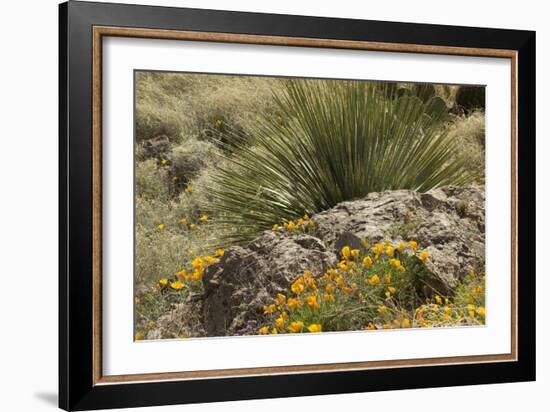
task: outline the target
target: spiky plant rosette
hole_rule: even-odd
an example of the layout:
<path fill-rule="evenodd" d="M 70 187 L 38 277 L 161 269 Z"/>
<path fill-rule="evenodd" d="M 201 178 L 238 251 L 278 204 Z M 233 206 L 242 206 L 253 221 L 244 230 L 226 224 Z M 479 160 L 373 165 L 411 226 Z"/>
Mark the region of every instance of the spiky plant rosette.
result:
<path fill-rule="evenodd" d="M 422 192 L 446 185 L 463 185 L 473 180 L 465 159 L 454 156 L 456 141 L 446 133 L 447 108 L 443 100 L 436 96 L 423 100 L 409 92 L 403 93 L 383 83 L 347 80 L 287 80 L 283 92 L 273 95 L 281 115 L 263 118 L 247 131 L 247 138 L 236 132 L 222 143 L 224 158 L 216 166 L 211 176 L 211 203 L 208 207 L 218 223 L 227 227 L 224 243 L 241 243 L 252 239 L 257 233 L 285 220 L 306 213 L 310 215 L 330 208 L 343 201 L 360 198 L 371 192 L 401 189 L 408 189 Z"/>

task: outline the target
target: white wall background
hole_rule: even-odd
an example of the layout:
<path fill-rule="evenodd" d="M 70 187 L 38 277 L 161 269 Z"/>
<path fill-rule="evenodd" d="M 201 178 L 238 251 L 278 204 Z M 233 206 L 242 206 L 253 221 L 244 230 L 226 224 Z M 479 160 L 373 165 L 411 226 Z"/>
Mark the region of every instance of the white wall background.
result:
<path fill-rule="evenodd" d="M 0 300 L 0 409 L 8 411 L 42 411 L 55 409 L 57 402 L 57 80 L 57 0 L 28 0 L 24 2 L 3 2 L 0 13 L 1 62 L 0 67 L 0 246 L 0 273 L 3 279 Z M 487 2 L 464 0 L 459 2 L 394 0 L 375 2 L 359 2 L 351 0 L 278 0 L 273 2 L 206 0 L 146 0 L 148 4 L 294 14 L 475 26 L 537 30 L 537 96 L 538 248 L 537 276 L 538 382 L 529 383 L 313 397 L 152 408 L 142 410 L 215 411 L 348 410 L 354 409 L 423 411 L 442 409 L 448 412 L 468 410 L 518 410 L 546 402 L 544 391 L 550 384 L 550 363 L 547 349 L 550 335 L 544 291 L 550 289 L 546 266 L 542 260 L 544 235 L 549 229 L 547 208 L 548 194 L 543 192 L 550 171 L 547 157 L 550 144 L 547 137 L 550 130 L 545 120 L 550 107 L 544 97 L 550 90 L 549 72 L 550 28 L 547 23 L 548 12 L 544 2 L 534 0 Z"/>

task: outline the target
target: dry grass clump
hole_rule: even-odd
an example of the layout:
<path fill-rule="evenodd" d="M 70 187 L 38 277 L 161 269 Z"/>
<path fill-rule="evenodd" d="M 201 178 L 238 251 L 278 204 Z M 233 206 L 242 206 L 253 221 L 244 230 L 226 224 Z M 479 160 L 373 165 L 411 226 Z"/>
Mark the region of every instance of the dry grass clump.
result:
<path fill-rule="evenodd" d="M 245 128 L 250 122 L 256 121 L 256 113 L 273 114 L 274 106 L 271 97 L 272 90 L 277 89 L 280 80 L 245 76 L 216 76 L 196 74 L 174 73 L 136 72 L 136 141 L 139 142 L 164 134 L 173 142 L 180 142 L 189 137 L 194 139 L 204 137 L 215 123 L 222 130 L 225 123 L 239 129 Z"/>
<path fill-rule="evenodd" d="M 483 183 L 485 178 L 485 112 L 478 110 L 468 115 L 458 116 L 452 121 L 449 127 L 449 136 L 459 142 L 456 155 L 470 159 L 469 164 L 477 178 L 478 183 Z"/>

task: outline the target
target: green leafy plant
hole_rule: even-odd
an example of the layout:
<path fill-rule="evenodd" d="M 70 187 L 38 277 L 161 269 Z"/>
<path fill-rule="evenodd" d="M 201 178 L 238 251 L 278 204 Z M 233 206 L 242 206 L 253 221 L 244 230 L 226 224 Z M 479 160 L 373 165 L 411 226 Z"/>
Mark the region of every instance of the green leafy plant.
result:
<path fill-rule="evenodd" d="M 281 93 L 273 94 L 281 117 L 277 118 L 267 117 L 253 125 L 247 132 L 253 139 L 253 144 L 242 144 L 249 139 L 236 132 L 224 147 L 225 161 L 220 161 L 212 173 L 211 202 L 210 207 L 218 222 L 232 228 L 228 233 L 228 241 L 241 242 L 251 239 L 255 234 L 286 218 L 315 213 L 332 207 L 342 201 L 363 197 L 370 192 L 398 189 L 425 191 L 441 186 L 466 184 L 472 180 L 464 159 L 455 157 L 455 142 L 449 139 L 444 127 L 448 110 L 442 99 L 434 96 L 424 101 L 413 95 L 396 96 L 395 89 L 383 83 L 357 81 L 309 80 L 287 80 Z"/>

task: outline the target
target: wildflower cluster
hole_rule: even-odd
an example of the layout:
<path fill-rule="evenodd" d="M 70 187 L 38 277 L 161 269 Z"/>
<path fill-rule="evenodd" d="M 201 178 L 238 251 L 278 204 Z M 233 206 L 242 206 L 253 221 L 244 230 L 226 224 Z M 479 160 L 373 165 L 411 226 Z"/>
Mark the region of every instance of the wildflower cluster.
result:
<path fill-rule="evenodd" d="M 196 256 L 191 260 L 190 264 L 183 268 L 173 276 L 160 278 L 147 293 L 142 293 L 135 297 L 135 305 L 137 316 L 137 321 L 135 339 L 139 340 L 143 338 L 146 331 L 155 327 L 155 320 L 170 310 L 173 304 L 177 303 L 191 291 L 200 294 L 203 290 L 202 278 L 207 267 L 212 264 L 218 263 L 225 253 L 223 249 L 217 249 L 213 255 Z"/>
<path fill-rule="evenodd" d="M 264 307 L 266 322 L 258 331 L 263 334 L 314 332 L 360 329 L 374 329 L 387 328 L 389 323 L 395 327 L 413 327 L 414 320 L 411 311 L 402 309 L 416 298 L 413 277 L 406 268 L 429 259 L 428 251 L 418 251 L 418 244 L 414 241 L 392 244 L 388 241 L 371 246 L 365 241 L 360 249 L 353 249 L 345 245 L 341 251 L 341 258 L 336 266 L 319 275 L 306 271 L 291 283 L 288 292 L 276 294 L 272 303 Z"/>
<path fill-rule="evenodd" d="M 203 224 L 209 221 L 209 216 L 207 215 L 202 215 L 194 222 L 193 222 L 185 216 L 180 219 L 178 223 L 182 227 L 189 230 L 193 230 L 197 228 L 199 224 Z M 166 229 L 166 224 L 162 223 L 161 222 L 158 226 L 158 231 L 162 231 Z"/>
<path fill-rule="evenodd" d="M 180 271 L 171 279 L 163 278 L 158 281 L 155 286 L 156 290 L 162 292 L 169 288 L 175 290 L 180 290 L 187 286 L 197 286 L 192 283 L 201 281 L 206 267 L 211 264 L 218 263 L 220 258 L 225 254 L 223 249 L 216 250 L 214 255 L 197 256 L 191 261 L 190 268 L 184 268 Z"/>
<path fill-rule="evenodd" d="M 304 214 L 304 216 L 299 218 L 289 220 L 285 220 L 280 224 L 275 224 L 272 229 L 275 233 L 290 234 L 303 232 L 301 233 L 307 232 L 315 228 L 315 224 L 314 220 L 309 217 L 308 214 Z"/>

